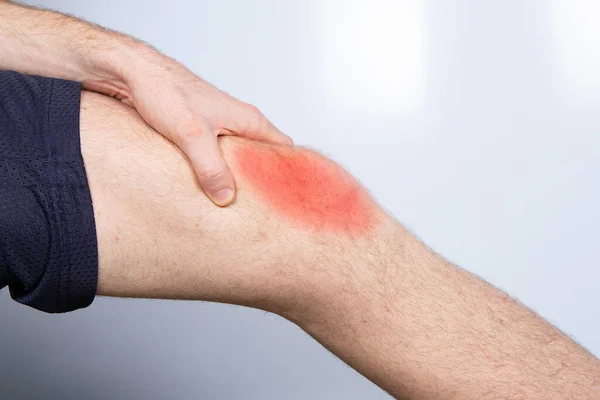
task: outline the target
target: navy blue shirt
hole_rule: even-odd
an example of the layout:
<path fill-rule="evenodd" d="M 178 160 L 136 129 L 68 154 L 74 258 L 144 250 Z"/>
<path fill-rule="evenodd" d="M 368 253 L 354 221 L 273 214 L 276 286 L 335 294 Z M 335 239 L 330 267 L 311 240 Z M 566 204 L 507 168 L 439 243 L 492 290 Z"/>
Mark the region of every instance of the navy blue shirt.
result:
<path fill-rule="evenodd" d="M 12 297 L 17 301 L 43 311 L 53 313 L 69 311 L 88 306 L 93 301 L 97 288 L 98 255 L 95 225 L 91 198 L 80 148 L 79 121 L 81 86 L 76 82 L 33 76 L 25 76 L 9 71 L 0 71 L 0 291 L 8 285 Z"/>

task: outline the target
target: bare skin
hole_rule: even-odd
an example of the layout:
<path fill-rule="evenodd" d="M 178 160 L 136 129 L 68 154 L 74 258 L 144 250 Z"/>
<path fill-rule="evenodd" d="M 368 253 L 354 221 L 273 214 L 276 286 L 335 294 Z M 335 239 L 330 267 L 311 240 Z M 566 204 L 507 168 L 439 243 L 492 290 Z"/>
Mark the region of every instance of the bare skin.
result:
<path fill-rule="evenodd" d="M 85 91 L 82 98 L 81 127 L 82 148 L 94 203 L 100 251 L 99 295 L 207 300 L 239 304 L 275 312 L 297 324 L 344 361 L 397 398 L 425 400 L 460 399 L 468 400 L 503 399 L 597 399 L 600 395 L 600 361 L 520 303 L 472 275 L 437 256 L 386 213 L 343 170 L 317 153 L 284 145 L 269 145 L 236 138 L 225 138 L 219 142 L 224 157 L 231 166 L 239 190 L 236 202 L 227 208 L 211 207 L 210 201 L 199 192 L 192 170 L 183 154 L 143 123 L 134 112 L 109 99 Z M 298 213 L 285 212 L 287 206 L 271 201 L 261 193 L 271 183 L 280 184 L 268 171 L 269 163 L 282 157 L 291 162 L 302 159 L 315 176 L 301 185 L 316 185 L 337 175 L 340 186 L 331 190 L 363 196 L 371 219 L 351 219 L 343 228 L 306 217 L 315 210 L 305 208 Z M 247 152 L 275 154 L 264 158 L 264 165 L 249 175 L 242 155 Z M 293 202 L 300 185 L 277 189 Z M 332 205 L 327 195 L 321 201 L 323 216 Z M 353 218 L 364 208 L 338 211 Z"/>
<path fill-rule="evenodd" d="M 17 71 L 21 73 L 61 78 L 81 82 L 84 88 L 116 98 L 136 110 L 145 121 L 184 152 L 191 162 L 202 189 L 219 206 L 229 205 L 236 195 L 233 177 L 219 150 L 217 136 L 234 135 L 251 139 L 281 143 L 291 143 L 291 139 L 274 127 L 256 107 L 238 100 L 214 87 L 174 60 L 167 57 L 145 44 L 132 38 L 60 13 L 0 1 L 0 69 Z"/>

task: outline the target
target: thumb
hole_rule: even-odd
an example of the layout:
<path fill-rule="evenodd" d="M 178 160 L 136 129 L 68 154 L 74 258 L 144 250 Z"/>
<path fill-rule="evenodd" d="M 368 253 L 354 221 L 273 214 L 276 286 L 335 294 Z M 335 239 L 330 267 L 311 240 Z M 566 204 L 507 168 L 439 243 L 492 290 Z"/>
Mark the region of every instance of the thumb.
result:
<path fill-rule="evenodd" d="M 176 143 L 189 159 L 193 167 L 200 184 L 206 195 L 218 206 L 226 206 L 232 203 L 235 197 L 235 185 L 233 177 L 221 153 L 217 138 L 210 124 L 204 122 L 198 121 L 197 126 L 187 130 L 176 139 Z"/>

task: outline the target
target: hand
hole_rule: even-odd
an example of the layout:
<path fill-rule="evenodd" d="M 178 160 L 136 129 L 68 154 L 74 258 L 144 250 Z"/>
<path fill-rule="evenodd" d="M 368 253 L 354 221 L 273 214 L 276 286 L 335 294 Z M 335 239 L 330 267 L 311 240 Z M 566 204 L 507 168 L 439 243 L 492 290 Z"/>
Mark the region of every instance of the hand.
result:
<path fill-rule="evenodd" d="M 116 98 L 136 109 L 142 118 L 157 131 L 174 143 L 184 152 L 192 164 L 196 175 L 203 190 L 214 203 L 220 206 L 225 206 L 231 203 L 235 197 L 235 185 L 233 177 L 221 154 L 217 141 L 218 135 L 234 135 L 251 139 L 276 143 L 293 144 L 292 139 L 280 131 L 255 107 L 241 101 L 214 87 L 191 72 L 178 62 L 153 52 L 150 57 L 142 58 L 120 81 L 108 80 L 83 80 L 83 85 L 86 89 L 100 92 Z"/>
<path fill-rule="evenodd" d="M 178 146 L 190 160 L 203 190 L 214 203 L 223 206 L 230 204 L 235 196 L 234 180 L 220 153 L 216 138 L 220 135 L 236 135 L 252 139 L 291 144 L 291 139 L 278 130 L 254 107 L 236 99 L 210 85 L 176 62 L 133 38 L 95 26 L 67 15 L 0 1 L 0 69 L 14 70 L 22 73 L 55 77 L 82 82 L 84 88 L 111 96 L 136 109 L 142 118 L 157 131 Z"/>

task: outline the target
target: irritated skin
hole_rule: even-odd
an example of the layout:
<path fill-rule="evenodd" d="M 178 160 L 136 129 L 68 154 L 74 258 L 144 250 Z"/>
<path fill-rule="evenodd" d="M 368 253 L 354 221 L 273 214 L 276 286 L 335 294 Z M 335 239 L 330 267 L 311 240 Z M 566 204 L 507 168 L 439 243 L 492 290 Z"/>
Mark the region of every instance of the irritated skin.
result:
<path fill-rule="evenodd" d="M 346 234 L 353 236 L 369 232 L 374 228 L 375 223 L 373 202 L 362 187 L 344 170 L 322 156 L 309 150 L 283 146 L 263 145 L 265 146 L 237 146 L 235 153 L 235 159 L 239 167 L 239 172 L 261 199 L 272 208 L 273 212 L 299 227 L 316 231 Z"/>
<path fill-rule="evenodd" d="M 388 216 L 336 164 L 310 151 L 234 138 L 220 139 L 221 151 L 234 173 L 239 190 L 235 204 L 218 208 L 205 197 L 185 156 L 145 124 L 136 112 L 105 96 L 83 92 L 81 116 L 81 143 L 94 209 L 98 238 L 99 264 L 98 295 L 206 300 L 246 305 L 272 311 L 292 320 L 343 360 L 397 398 L 421 400 L 600 400 L 600 364 L 597 359 L 522 305 L 471 274 L 444 261 Z M 348 238 L 348 234 L 362 233 L 371 229 L 365 236 Z M 312 235 L 312 230 L 337 233 Z"/>

